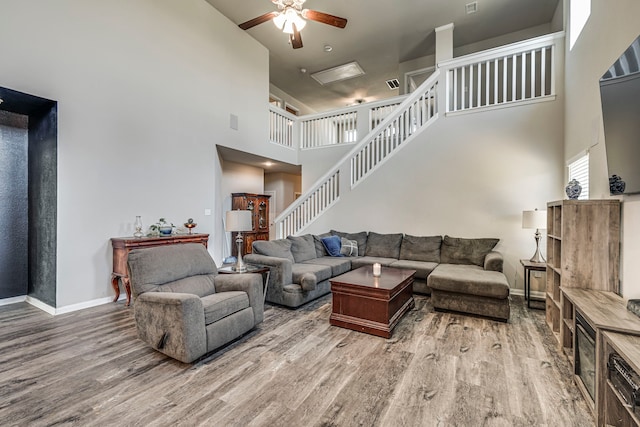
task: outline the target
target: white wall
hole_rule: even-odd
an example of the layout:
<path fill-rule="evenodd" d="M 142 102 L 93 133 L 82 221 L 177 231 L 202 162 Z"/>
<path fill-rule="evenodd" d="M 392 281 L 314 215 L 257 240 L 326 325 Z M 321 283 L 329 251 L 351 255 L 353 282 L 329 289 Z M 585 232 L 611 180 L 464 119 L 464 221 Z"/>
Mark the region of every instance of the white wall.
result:
<path fill-rule="evenodd" d="M 564 156 L 566 161 L 585 149 L 590 151 L 590 197 L 594 199 L 609 198 L 608 177 L 600 95 L 598 82 L 601 76 L 639 34 L 638 16 L 640 16 L 640 3 L 636 0 L 619 0 L 613 1 L 591 0 L 591 14 L 581 34 L 571 51 L 568 45 L 569 36 L 566 40 L 566 65 L 565 149 Z M 622 196 L 623 206 L 621 287 L 624 298 L 640 298 L 640 265 L 637 261 L 640 256 L 640 196 Z M 565 0 L 565 10 L 569 11 L 569 1 Z"/>
<path fill-rule="evenodd" d="M 302 167 L 302 192 L 309 190 L 313 185 L 341 160 L 347 153 L 353 149 L 354 144 L 343 144 L 335 146 L 328 146 L 302 150 L 299 156 Z"/>
<path fill-rule="evenodd" d="M 3 0 L 0 34 L 0 86 L 58 101 L 58 201 L 57 306 L 61 307 L 114 296 L 110 285 L 111 261 L 110 236 L 132 235 L 135 216 L 140 214 L 146 227 L 162 216 L 177 224 L 192 216 L 199 224 L 196 231 L 210 233 L 213 239 L 209 250 L 218 257 L 221 252 L 220 182 L 221 174 L 215 143 L 221 140 L 233 147 L 267 139 L 268 51 L 203 0 L 111 0 L 107 1 L 83 0 Z M 230 114 L 239 116 L 240 130 L 229 129 Z M 214 215 L 205 217 L 204 209 L 212 209 Z"/>
<path fill-rule="evenodd" d="M 402 232 L 417 235 L 449 235 L 459 237 L 499 237 L 500 241 L 497 249 L 505 255 L 504 270 L 512 288 L 523 288 L 522 270 L 518 259 L 530 258 L 535 250 L 533 230 L 523 230 L 521 224 L 522 210 L 544 209 L 548 201 L 560 198 L 562 194 L 562 118 L 563 102 L 558 100 L 511 108 L 506 108 L 480 113 L 441 117 L 436 122 L 403 148 L 383 166 L 344 197 L 305 232 L 319 233 L 334 229 L 350 232 L 366 230 L 382 233 Z M 532 289 L 543 291 L 542 280 Z"/>
<path fill-rule="evenodd" d="M 275 214 L 276 216 L 291 204 L 295 199 L 295 192 L 301 192 L 301 179 L 300 175 L 297 175 L 285 173 L 270 173 L 264 175 L 264 187 L 265 191 L 274 191 L 276 195 L 275 205 L 272 200 L 270 204 L 270 212 Z"/>

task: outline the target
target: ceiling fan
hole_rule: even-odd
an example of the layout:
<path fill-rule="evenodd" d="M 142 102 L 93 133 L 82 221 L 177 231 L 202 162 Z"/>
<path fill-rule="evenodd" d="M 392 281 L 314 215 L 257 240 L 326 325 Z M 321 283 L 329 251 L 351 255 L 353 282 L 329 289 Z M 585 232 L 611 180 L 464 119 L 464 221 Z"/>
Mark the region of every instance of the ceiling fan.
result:
<path fill-rule="evenodd" d="M 289 34 L 290 41 L 294 50 L 303 47 L 300 32 L 306 24 L 306 20 L 311 20 L 344 29 L 347 23 L 347 19 L 339 17 L 318 11 L 306 9 L 301 9 L 306 0 L 271 0 L 280 10 L 267 13 L 238 25 L 241 29 L 246 30 L 265 22 L 272 20 L 277 27 L 284 32 Z"/>

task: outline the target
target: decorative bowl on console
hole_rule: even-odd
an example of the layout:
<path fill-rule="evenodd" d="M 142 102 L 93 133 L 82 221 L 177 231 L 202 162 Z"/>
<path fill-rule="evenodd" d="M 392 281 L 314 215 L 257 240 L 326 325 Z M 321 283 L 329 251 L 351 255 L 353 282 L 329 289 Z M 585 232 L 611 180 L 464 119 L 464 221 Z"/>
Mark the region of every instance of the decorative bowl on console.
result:
<path fill-rule="evenodd" d="M 154 236 L 152 235 L 166 236 L 170 236 L 173 232 L 174 225 L 172 223 L 168 223 L 164 218 L 159 218 L 159 221 L 156 223 L 149 226 L 150 231 L 147 235 Z"/>
<path fill-rule="evenodd" d="M 188 229 L 188 234 L 192 234 L 192 229 L 196 227 L 197 225 L 192 218 L 189 218 L 185 224 L 184 222 L 184 226 Z"/>

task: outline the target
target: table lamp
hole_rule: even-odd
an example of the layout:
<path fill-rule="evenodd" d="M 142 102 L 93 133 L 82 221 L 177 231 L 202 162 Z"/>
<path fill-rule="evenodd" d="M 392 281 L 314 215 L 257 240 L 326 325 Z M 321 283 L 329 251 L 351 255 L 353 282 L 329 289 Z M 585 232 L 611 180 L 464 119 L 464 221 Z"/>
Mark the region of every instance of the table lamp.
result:
<path fill-rule="evenodd" d="M 533 256 L 530 260 L 531 262 L 542 263 L 546 262 L 539 249 L 539 243 L 541 235 L 538 229 L 546 229 L 547 225 L 547 210 L 541 211 L 537 210 L 530 211 L 523 211 L 522 224 L 522 228 L 527 229 L 537 229 L 534 236 L 536 243 L 536 250 Z"/>
<path fill-rule="evenodd" d="M 226 217 L 225 230 L 228 232 L 237 232 L 236 242 L 237 246 L 237 261 L 233 269 L 238 272 L 246 272 L 247 270 L 246 266 L 242 258 L 242 249 L 243 239 L 242 232 L 252 230 L 252 223 L 251 212 L 247 210 L 233 210 L 226 212 Z"/>

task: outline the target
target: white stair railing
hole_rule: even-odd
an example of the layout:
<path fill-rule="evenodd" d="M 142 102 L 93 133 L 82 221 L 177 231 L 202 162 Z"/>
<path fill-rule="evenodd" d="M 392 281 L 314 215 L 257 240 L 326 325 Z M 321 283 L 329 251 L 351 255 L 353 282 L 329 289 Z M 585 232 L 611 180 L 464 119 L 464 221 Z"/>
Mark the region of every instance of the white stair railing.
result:
<path fill-rule="evenodd" d="M 380 124 L 360 146 L 359 150 L 352 155 L 350 160 L 351 180 L 352 187 L 359 183 L 382 163 L 411 136 L 437 116 L 437 89 L 439 72 L 436 72 L 424 83 L 406 100 L 390 114 Z"/>
<path fill-rule="evenodd" d="M 339 170 L 336 170 L 310 193 L 299 203 L 295 203 L 287 210 L 287 214 L 280 215 L 276 220 L 276 228 L 279 239 L 290 235 L 296 235 L 300 230 L 313 221 L 326 210 L 339 200 L 340 193 Z"/>
<path fill-rule="evenodd" d="M 539 99 L 555 95 L 555 51 L 558 41 L 563 38 L 563 33 L 557 33 L 473 54 L 468 55 L 441 63 L 440 67 L 446 72 L 447 113 Z"/>
<path fill-rule="evenodd" d="M 298 234 L 326 210 L 338 201 L 340 196 L 340 171 L 344 168 L 350 168 L 351 188 L 363 179 L 421 129 L 437 118 L 437 86 L 440 73 L 436 71 L 433 75 L 411 94 L 370 132 L 361 142 L 357 143 L 347 156 L 322 177 L 302 196 L 280 214 L 275 220 L 277 238 Z"/>

